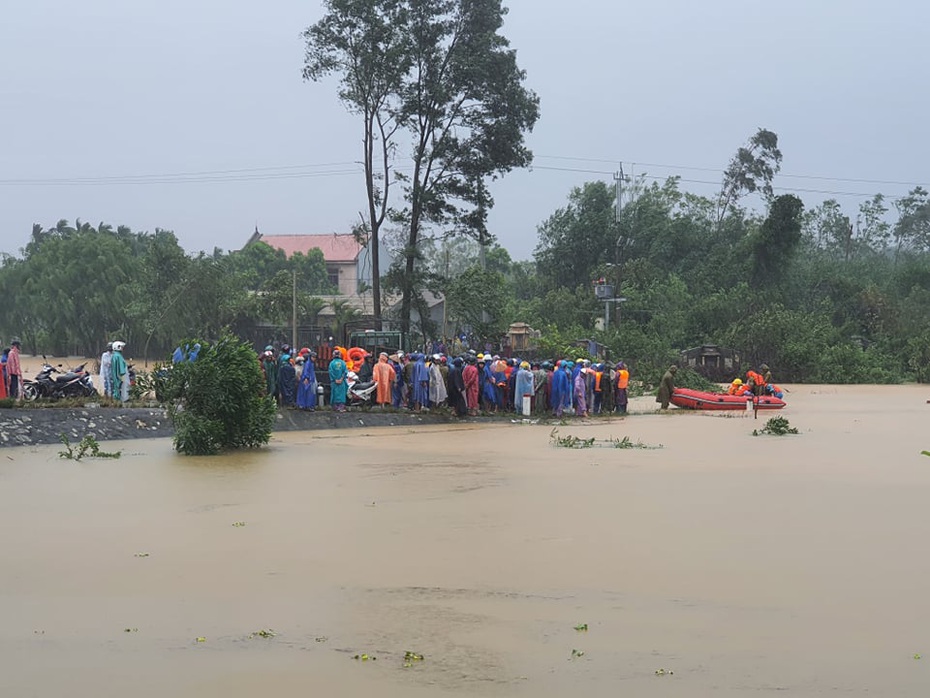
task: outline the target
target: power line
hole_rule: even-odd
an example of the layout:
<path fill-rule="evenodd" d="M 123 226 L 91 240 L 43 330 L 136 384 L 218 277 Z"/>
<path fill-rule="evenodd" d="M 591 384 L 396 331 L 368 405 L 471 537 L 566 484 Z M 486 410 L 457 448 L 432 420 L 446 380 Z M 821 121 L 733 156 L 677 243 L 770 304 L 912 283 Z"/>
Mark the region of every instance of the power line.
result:
<path fill-rule="evenodd" d="M 622 161 L 635 166 L 654 167 L 664 169 L 710 172 L 724 174 L 724 169 L 718 168 L 638 162 L 630 159 L 606 159 L 536 154 L 535 158 L 583 162 L 592 162 L 616 165 Z M 910 181 L 888 180 L 837 177 L 818 175 L 810 175 L 783 173 L 777 173 L 778 177 L 827 181 L 895 186 L 907 186 L 912 187 L 923 186 L 927 183 Z"/>
<path fill-rule="evenodd" d="M 790 187 L 773 186 L 772 188 L 778 191 L 821 194 L 839 196 L 872 197 L 875 193 L 830 190 Z M 613 171 L 576 168 L 567 168 L 533 165 L 530 170 L 545 170 L 602 175 L 613 175 Z M 690 184 L 708 185 L 716 187 L 720 185 L 720 181 L 713 181 L 678 177 L 678 181 Z M 642 174 L 637 176 L 647 179 L 662 181 L 669 177 L 663 176 Z M 635 163 L 641 165 L 643 163 Z"/>
<path fill-rule="evenodd" d="M 0 185 L 17 186 L 75 185 L 174 183 L 214 181 L 247 181 L 253 179 L 269 179 L 326 176 L 357 173 L 357 162 L 339 162 L 304 165 L 291 165 L 215 170 L 149 174 L 122 175 L 84 176 L 75 177 L 0 179 Z M 345 169 L 301 172 L 298 170 L 313 170 L 317 168 L 332 168 L 353 166 L 353 169 Z"/>
<path fill-rule="evenodd" d="M 47 178 L 22 178 L 0 179 L 0 186 L 87 186 L 199 184 L 299 179 L 358 175 L 360 164 L 353 162 L 286 165 L 160 173 Z M 915 182 L 802 175 L 779 174 L 780 177 L 851 183 L 902 186 L 922 186 Z M 772 186 L 778 191 L 838 196 L 871 197 L 875 192 L 857 192 L 841 190 L 798 187 Z M 615 171 L 580 167 L 562 167 L 534 164 L 528 168 L 531 172 L 536 170 L 577 173 L 611 177 Z M 672 170 L 686 170 L 722 174 L 723 170 L 713 168 L 645 163 L 631 163 L 643 167 L 654 167 Z M 539 155 L 538 158 L 567 161 L 618 164 L 619 160 L 548 155 Z M 720 182 L 679 176 L 678 181 L 685 183 L 718 187 Z M 662 181 L 673 175 L 665 176 L 642 174 L 641 178 Z M 394 167 L 401 171 L 405 167 Z"/>

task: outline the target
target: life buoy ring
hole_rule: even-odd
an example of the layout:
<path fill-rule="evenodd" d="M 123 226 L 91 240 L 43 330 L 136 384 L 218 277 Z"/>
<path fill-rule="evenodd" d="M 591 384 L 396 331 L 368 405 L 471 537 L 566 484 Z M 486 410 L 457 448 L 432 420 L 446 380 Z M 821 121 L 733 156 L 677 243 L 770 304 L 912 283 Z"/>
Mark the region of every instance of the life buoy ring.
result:
<path fill-rule="evenodd" d="M 364 363 L 364 359 L 366 354 L 365 350 L 359 347 L 353 347 L 348 350 L 348 359 L 351 360 L 353 367 L 360 367 Z"/>

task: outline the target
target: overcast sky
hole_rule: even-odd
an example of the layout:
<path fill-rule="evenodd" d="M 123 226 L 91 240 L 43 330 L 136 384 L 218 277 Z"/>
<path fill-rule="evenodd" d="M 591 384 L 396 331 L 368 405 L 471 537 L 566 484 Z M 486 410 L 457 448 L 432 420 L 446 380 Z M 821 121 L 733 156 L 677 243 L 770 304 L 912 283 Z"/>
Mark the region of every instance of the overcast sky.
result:
<path fill-rule="evenodd" d="M 19 254 L 35 221 L 49 227 L 61 218 L 129 225 L 135 230 L 172 229 L 187 251 L 240 248 L 256 225 L 267 234 L 347 232 L 364 204 L 364 188 L 358 172 L 361 127 L 336 99 L 334 83 L 303 83 L 301 30 L 323 16 L 319 0 L 81 0 L 30 0 L 5 4 L 0 31 L 0 252 Z M 611 181 L 617 166 L 658 177 L 680 173 L 684 187 L 706 194 L 737 147 L 760 126 L 777 132 L 785 161 L 776 184 L 787 189 L 841 192 L 837 197 L 851 215 L 865 194 L 901 195 L 915 184 L 929 185 L 927 136 L 930 5 L 914 0 L 786 0 L 759 2 L 748 0 L 510 0 L 504 31 L 541 102 L 541 117 L 528 142 L 536 157 L 533 170 L 514 172 L 492 186 L 497 205 L 490 217 L 491 230 L 516 259 L 530 258 L 537 239 L 536 227 L 565 202 L 571 188 L 596 179 Z M 808 206 L 832 195 L 801 191 Z"/>

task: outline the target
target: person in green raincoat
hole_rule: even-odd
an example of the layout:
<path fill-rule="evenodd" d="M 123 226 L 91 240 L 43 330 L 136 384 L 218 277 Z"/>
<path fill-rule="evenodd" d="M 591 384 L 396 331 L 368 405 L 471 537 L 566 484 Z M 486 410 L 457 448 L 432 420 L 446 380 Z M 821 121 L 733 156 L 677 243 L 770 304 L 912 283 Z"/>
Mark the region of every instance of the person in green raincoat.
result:
<path fill-rule="evenodd" d="M 674 377 L 677 371 L 677 365 L 671 365 L 662 377 L 656 398 L 656 402 L 661 403 L 661 409 L 666 410 L 669 406 L 670 399 L 675 389 L 674 382 Z"/>
<path fill-rule="evenodd" d="M 348 385 L 347 382 L 347 366 L 341 355 L 341 353 L 339 349 L 333 351 L 333 357 L 329 365 L 328 371 L 330 380 L 331 398 L 331 403 L 334 410 L 341 412 L 345 411 Z"/>
<path fill-rule="evenodd" d="M 262 354 L 261 366 L 265 375 L 266 389 L 268 396 L 277 397 L 278 377 L 278 364 L 274 357 L 273 349 L 268 345 Z"/>
<path fill-rule="evenodd" d="M 129 399 L 128 390 L 129 386 L 128 367 L 122 352 L 125 347 L 125 343 L 121 341 L 114 341 L 112 345 L 112 353 L 110 361 L 110 369 L 111 377 L 110 384 L 111 396 L 115 399 L 125 402 Z"/>

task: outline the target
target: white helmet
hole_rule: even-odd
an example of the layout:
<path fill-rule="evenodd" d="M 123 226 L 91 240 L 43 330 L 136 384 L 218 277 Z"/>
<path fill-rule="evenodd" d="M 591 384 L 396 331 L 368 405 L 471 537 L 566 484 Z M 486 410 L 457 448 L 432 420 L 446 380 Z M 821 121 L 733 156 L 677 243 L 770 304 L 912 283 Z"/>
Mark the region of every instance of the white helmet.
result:
<path fill-rule="evenodd" d="M 113 342 L 112 347 L 114 351 L 122 351 L 125 347 L 125 342 L 120 341 L 117 341 Z"/>

